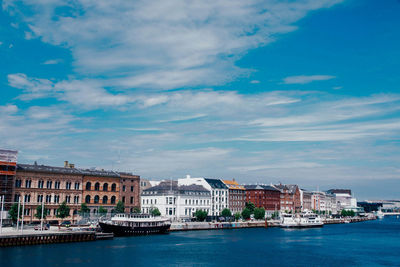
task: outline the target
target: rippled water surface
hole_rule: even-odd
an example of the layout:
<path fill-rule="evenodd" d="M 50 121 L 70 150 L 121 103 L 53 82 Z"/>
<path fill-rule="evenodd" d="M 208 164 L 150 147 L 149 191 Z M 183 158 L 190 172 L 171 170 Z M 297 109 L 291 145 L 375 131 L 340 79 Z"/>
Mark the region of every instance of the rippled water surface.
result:
<path fill-rule="evenodd" d="M 382 220 L 351 224 L 333 225 L 327 225 L 322 228 L 299 230 L 288 230 L 277 228 L 261 229 L 263 228 L 252 229 L 179 232 L 164 235 L 118 238 L 103 241 L 4 248 L 0 249 L 0 266 L 121 266 L 165 266 L 170 265 L 177 266 L 255 266 L 259 265 L 282 266 L 400 266 L 400 220 L 395 217 L 388 217 Z"/>

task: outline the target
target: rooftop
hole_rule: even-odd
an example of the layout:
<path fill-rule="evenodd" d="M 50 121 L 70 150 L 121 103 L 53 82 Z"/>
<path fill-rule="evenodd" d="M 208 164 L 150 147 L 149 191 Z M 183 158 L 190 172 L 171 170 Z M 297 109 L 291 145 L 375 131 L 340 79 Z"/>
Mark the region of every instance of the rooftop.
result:
<path fill-rule="evenodd" d="M 213 188 L 218 189 L 228 189 L 228 187 L 221 181 L 223 180 L 218 179 L 204 178 L 207 183 Z"/>

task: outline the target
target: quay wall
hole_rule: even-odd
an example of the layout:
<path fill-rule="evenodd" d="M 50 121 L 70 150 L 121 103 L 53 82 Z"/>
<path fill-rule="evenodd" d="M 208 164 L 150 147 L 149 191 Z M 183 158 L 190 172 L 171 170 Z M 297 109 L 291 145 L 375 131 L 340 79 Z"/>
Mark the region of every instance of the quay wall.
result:
<path fill-rule="evenodd" d="M 57 233 L 53 232 L 51 233 L 46 233 L 24 234 L 14 234 L 0 235 L 0 247 L 29 245 L 44 244 L 60 243 L 92 241 L 96 240 L 96 232 L 67 232 Z"/>

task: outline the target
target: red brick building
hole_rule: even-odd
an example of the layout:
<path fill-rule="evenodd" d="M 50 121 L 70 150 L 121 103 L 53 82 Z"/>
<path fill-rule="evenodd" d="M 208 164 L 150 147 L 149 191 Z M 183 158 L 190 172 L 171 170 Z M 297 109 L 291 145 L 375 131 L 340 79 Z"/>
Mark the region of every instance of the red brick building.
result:
<path fill-rule="evenodd" d="M 245 194 L 245 190 L 244 186 L 240 185 L 234 179 L 232 180 L 222 180 L 224 184 L 228 187 L 229 191 L 229 209 L 231 210 L 232 214 L 234 214 L 238 212 L 240 213 L 245 207 L 246 198 Z"/>
<path fill-rule="evenodd" d="M 292 212 L 294 209 L 296 213 L 301 211 L 301 195 L 299 187 L 296 185 L 287 185 L 279 184 L 273 186 L 280 191 L 280 203 L 281 211 L 283 211 Z"/>
<path fill-rule="evenodd" d="M 135 207 L 137 207 L 140 211 L 140 176 L 129 173 L 119 172 L 120 178 L 120 200 L 124 203 L 125 207 L 125 212 L 127 213 L 131 213 L 133 212 Z"/>
<path fill-rule="evenodd" d="M 272 215 L 275 211 L 280 211 L 280 191 L 272 186 L 262 185 L 244 185 L 246 192 L 246 202 L 250 202 L 254 203 L 256 207 L 263 207 L 266 211 L 266 215 L 268 216 Z"/>

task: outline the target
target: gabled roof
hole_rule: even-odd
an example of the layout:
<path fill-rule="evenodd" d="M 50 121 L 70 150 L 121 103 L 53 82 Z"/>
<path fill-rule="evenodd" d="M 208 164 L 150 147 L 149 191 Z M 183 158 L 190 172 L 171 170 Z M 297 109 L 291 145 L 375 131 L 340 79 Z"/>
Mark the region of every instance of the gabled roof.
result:
<path fill-rule="evenodd" d="M 274 187 L 281 191 L 282 192 L 284 192 L 284 190 L 289 190 L 287 191 L 291 194 L 294 194 L 296 191 L 298 187 L 297 185 L 293 184 L 287 184 L 289 185 L 281 184 L 276 184 L 278 185 L 273 185 L 273 187 Z"/>
<path fill-rule="evenodd" d="M 233 180 L 222 180 L 222 181 L 229 189 L 240 190 L 245 190 L 245 188 L 241 185 L 237 184 L 239 183 Z"/>
<path fill-rule="evenodd" d="M 218 189 L 228 189 L 228 187 L 219 179 L 204 178 L 207 183 L 213 188 Z"/>
<path fill-rule="evenodd" d="M 156 192 L 160 193 L 173 191 L 174 193 L 181 192 L 181 193 L 189 191 L 196 192 L 208 192 L 210 191 L 200 185 L 193 184 L 189 185 L 178 185 L 178 181 L 162 181 L 157 185 L 143 190 L 143 192 Z"/>
<path fill-rule="evenodd" d="M 279 190 L 271 186 L 265 185 L 244 185 L 245 189 L 248 190 L 266 190 L 275 191 L 279 191 Z"/>

